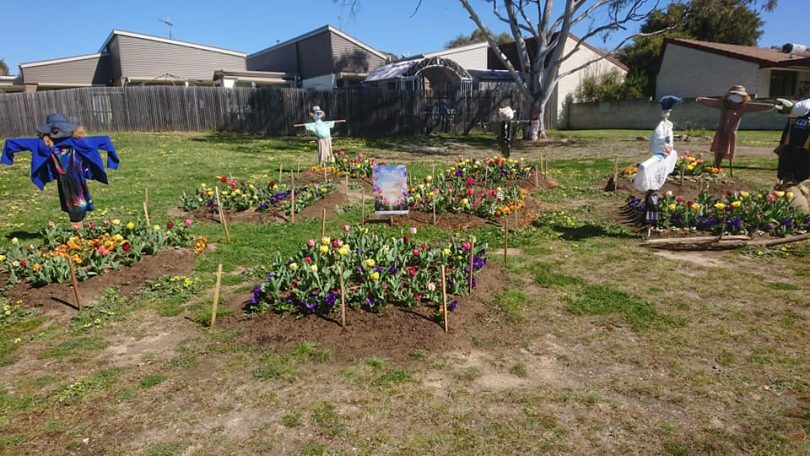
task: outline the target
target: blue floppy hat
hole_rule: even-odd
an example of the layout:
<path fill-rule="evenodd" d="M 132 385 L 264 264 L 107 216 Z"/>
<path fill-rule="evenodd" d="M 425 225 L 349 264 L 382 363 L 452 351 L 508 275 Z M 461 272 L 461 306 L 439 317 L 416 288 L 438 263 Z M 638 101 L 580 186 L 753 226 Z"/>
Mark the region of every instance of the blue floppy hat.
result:
<path fill-rule="evenodd" d="M 60 113 L 52 113 L 47 116 L 46 123 L 37 127 L 36 131 L 41 134 L 50 136 L 55 139 L 63 138 L 71 136 L 74 130 L 75 130 L 79 127 L 75 124 L 70 122 L 66 116 Z"/>
<path fill-rule="evenodd" d="M 662 97 L 659 102 L 663 110 L 670 110 L 677 104 L 682 102 L 683 100 L 682 98 L 670 95 Z"/>

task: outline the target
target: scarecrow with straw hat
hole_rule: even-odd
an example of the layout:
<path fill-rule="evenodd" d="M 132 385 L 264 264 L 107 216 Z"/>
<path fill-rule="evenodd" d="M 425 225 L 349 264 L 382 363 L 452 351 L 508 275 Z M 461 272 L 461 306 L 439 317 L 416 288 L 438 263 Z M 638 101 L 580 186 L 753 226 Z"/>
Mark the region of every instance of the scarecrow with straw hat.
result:
<path fill-rule="evenodd" d="M 87 184 L 88 179 L 108 184 L 108 180 L 99 149 L 107 152 L 107 168 L 117 169 L 119 165 L 119 158 L 109 136 L 87 136 L 83 128 L 71 122 L 63 114 L 53 113 L 47 116 L 46 122 L 36 129 L 38 138 L 12 138 L 5 141 L 0 158 L 0 163 L 12 166 L 16 152 L 32 151 L 30 178 L 35 185 L 42 190 L 48 182 L 57 181 L 60 201 L 62 210 L 68 213 L 71 222 L 81 222 L 94 207 Z"/>
<path fill-rule="evenodd" d="M 315 134 L 318 139 L 318 161 L 321 165 L 334 162 L 335 160 L 332 150 L 331 135 L 331 130 L 336 123 L 342 123 L 346 120 L 324 121 L 325 114 L 318 105 L 312 107 L 310 114 L 313 118 L 313 122 L 297 124 L 293 127 L 305 127 L 307 132 L 311 132 Z"/>
<path fill-rule="evenodd" d="M 719 99 L 702 97 L 695 98 L 697 102 L 706 106 L 720 109 L 720 118 L 710 150 L 714 153 L 714 168 L 720 168 L 724 158 L 729 160 L 730 173 L 733 177 L 733 160 L 735 152 L 737 132 L 744 114 L 772 109 L 775 105 L 763 103 L 751 103 L 751 97 L 747 92 L 745 87 L 741 85 L 733 85 L 723 97 Z"/>

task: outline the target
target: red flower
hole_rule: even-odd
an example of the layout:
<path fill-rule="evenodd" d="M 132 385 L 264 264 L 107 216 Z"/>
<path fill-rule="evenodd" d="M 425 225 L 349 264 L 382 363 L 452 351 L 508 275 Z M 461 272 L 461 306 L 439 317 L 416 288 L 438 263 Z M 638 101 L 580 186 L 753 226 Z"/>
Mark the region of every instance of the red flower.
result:
<path fill-rule="evenodd" d="M 124 252 L 126 252 L 130 251 L 131 247 L 131 244 L 128 242 L 124 242 L 121 246 Z"/>
<path fill-rule="evenodd" d="M 415 276 L 417 272 L 417 268 L 412 266 L 407 268 L 408 274 L 412 277 L 414 277 Z"/>
<path fill-rule="evenodd" d="M 340 241 L 337 239 L 333 239 L 331 242 L 332 247 L 336 249 L 340 247 Z"/>
<path fill-rule="evenodd" d="M 312 260 L 310 256 L 306 256 L 304 259 L 304 261 L 308 264 L 309 264 L 313 261 Z"/>
<path fill-rule="evenodd" d="M 167 225 L 167 229 L 169 229 L 169 230 L 173 228 L 174 226 L 174 225 L 173 221 L 168 221 L 166 227 Z"/>
<path fill-rule="evenodd" d="M 726 196 L 728 197 L 732 196 L 732 192 L 728 190 L 725 193 Z"/>
<path fill-rule="evenodd" d="M 468 196 L 472 196 L 474 194 L 474 190 L 472 188 L 468 188 L 466 192 L 466 193 Z"/>
<path fill-rule="evenodd" d="M 422 295 L 420 294 L 418 294 L 414 296 L 414 298 L 417 302 L 421 302 L 422 298 Z"/>
<path fill-rule="evenodd" d="M 427 250 L 429 249 L 429 245 L 425 243 L 422 243 L 420 247 L 423 249 L 421 250 Z"/>
<path fill-rule="evenodd" d="M 475 183 L 475 179 L 471 177 L 468 177 L 466 181 L 466 184 L 469 186 L 473 186 Z"/>
<path fill-rule="evenodd" d="M 236 189 L 237 187 L 237 185 L 235 181 L 232 181 L 228 182 L 228 184 L 232 189 Z"/>
<path fill-rule="evenodd" d="M 24 258 L 20 260 L 20 265 L 24 267 L 28 266 L 27 265 L 27 259 Z"/>
<path fill-rule="evenodd" d="M 405 244 L 409 243 L 410 240 L 408 236 L 406 234 L 404 237 L 403 235 L 403 240 Z"/>
<path fill-rule="evenodd" d="M 414 249 L 413 248 L 412 253 L 414 256 L 418 256 L 420 255 L 420 251 L 418 249 Z"/>
<path fill-rule="evenodd" d="M 695 203 L 693 202 L 695 201 L 689 200 L 687 202 L 687 207 L 691 208 Z"/>
<path fill-rule="evenodd" d="M 219 179 L 221 183 L 226 183 L 227 181 L 227 176 L 221 176 Z"/>

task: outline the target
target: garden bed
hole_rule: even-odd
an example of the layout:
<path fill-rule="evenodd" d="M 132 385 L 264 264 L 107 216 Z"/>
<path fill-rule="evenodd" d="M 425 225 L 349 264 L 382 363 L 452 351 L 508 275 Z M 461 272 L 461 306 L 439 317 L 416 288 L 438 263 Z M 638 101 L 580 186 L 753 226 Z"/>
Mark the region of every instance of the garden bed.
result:
<path fill-rule="evenodd" d="M 146 256 L 131 266 L 109 271 L 81 282 L 79 287 L 82 302 L 86 304 L 92 302 L 108 287 L 116 287 L 120 295 L 127 297 L 134 295 L 152 280 L 167 275 L 190 276 L 197 256 L 192 249 L 177 249 L 175 250 L 164 250 L 153 256 Z M 40 287 L 35 287 L 25 282 L 19 282 L 3 293 L 11 303 L 20 301 L 23 307 L 41 307 L 46 313 L 59 315 L 66 314 L 72 315 L 75 310 L 75 301 L 71 283 L 53 283 Z M 3 271 L 0 275 L 0 282 L 5 283 L 9 275 Z"/>
<path fill-rule="evenodd" d="M 336 359 L 346 361 L 369 356 L 381 356 L 396 359 L 405 359 L 422 352 L 470 351 L 483 341 L 508 340 L 515 330 L 513 326 L 506 325 L 493 305 L 494 301 L 509 285 L 506 272 L 498 266 L 490 264 L 476 277 L 477 287 L 473 294 L 460 297 L 457 310 L 448 314 L 450 332 L 444 333 L 442 326 L 433 319 L 433 308 L 426 306 L 416 306 L 409 308 L 390 306 L 378 314 L 362 310 L 347 310 L 346 328 L 341 327 L 339 314 L 299 316 L 269 312 L 255 315 L 245 315 L 240 312 L 253 294 L 238 295 L 225 304 L 235 312 L 221 320 L 221 328 L 242 331 L 240 342 L 270 347 L 280 351 L 293 347 L 298 341 L 315 341 L 329 348 Z"/>
<path fill-rule="evenodd" d="M 501 226 L 505 224 L 510 228 L 520 228 L 530 226 L 539 216 L 544 208 L 544 205 L 534 198 L 526 196 L 524 206 L 508 216 L 501 217 L 491 220 L 474 214 L 445 212 L 436 214 L 436 226 L 443 229 L 458 230 L 474 229 L 489 224 Z M 416 210 L 411 210 L 407 215 L 399 216 L 394 216 L 394 224 L 404 227 L 433 225 L 433 213 Z"/>

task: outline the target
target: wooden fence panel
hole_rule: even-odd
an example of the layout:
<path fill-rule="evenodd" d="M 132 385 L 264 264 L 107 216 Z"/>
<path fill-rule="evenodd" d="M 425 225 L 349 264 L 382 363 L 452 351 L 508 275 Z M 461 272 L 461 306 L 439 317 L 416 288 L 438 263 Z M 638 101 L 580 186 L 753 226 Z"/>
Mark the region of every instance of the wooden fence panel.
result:
<path fill-rule="evenodd" d="M 72 89 L 32 93 L 0 94 L 0 136 L 31 135 L 49 113 L 60 112 L 77 121 L 91 131 L 109 132 L 124 131 L 227 131 L 274 135 L 300 135 L 304 130 L 293 128 L 294 124 L 308 121 L 311 107 L 318 104 L 331 119 L 347 119 L 347 124 L 340 124 L 336 130 L 337 135 L 368 136 L 411 135 L 439 129 L 464 133 L 489 122 L 497 121 L 497 109 L 507 104 L 517 108 L 524 106 L 521 93 L 502 89 L 483 91 L 445 93 L 405 91 L 371 88 L 350 88 L 331 91 L 312 91 L 297 89 L 261 88 L 237 88 L 153 86 L 149 87 L 112 87 Z"/>

